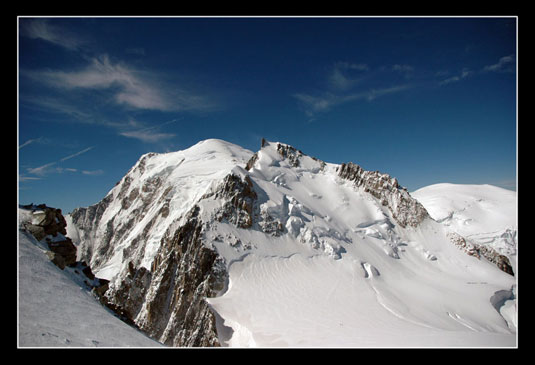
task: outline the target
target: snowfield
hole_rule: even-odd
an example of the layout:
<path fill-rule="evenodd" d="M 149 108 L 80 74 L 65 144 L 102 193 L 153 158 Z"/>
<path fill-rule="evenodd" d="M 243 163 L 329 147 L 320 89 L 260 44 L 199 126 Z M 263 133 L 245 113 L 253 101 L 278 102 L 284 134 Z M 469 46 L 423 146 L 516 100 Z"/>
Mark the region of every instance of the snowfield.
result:
<path fill-rule="evenodd" d="M 325 256 L 306 257 L 297 254 L 287 258 L 248 256 L 231 266 L 231 277 L 228 292 L 221 297 L 210 299 L 211 305 L 234 331 L 226 344 L 233 347 L 468 347 L 515 346 L 515 337 L 503 325 L 503 320 L 490 304 L 481 311 L 469 303 L 494 292 L 493 286 L 479 282 L 475 284 L 463 283 L 462 287 L 453 289 L 451 285 L 436 285 L 432 279 L 402 288 L 393 289 L 377 272 L 375 268 L 369 269 L 352 260 L 333 260 Z M 393 284 L 408 286 L 403 279 Z"/>
<path fill-rule="evenodd" d="M 491 298 L 502 289 L 511 287 L 516 280 L 487 263 L 483 263 L 467 255 L 457 255 L 458 249 L 448 242 L 437 243 L 432 250 L 439 259 L 429 260 L 424 246 L 409 240 L 398 260 L 378 252 L 366 255 L 358 249 L 367 242 L 358 242 L 345 246 L 347 250 L 338 261 L 327 255 L 307 255 L 297 253 L 287 257 L 249 254 L 230 264 L 230 278 L 227 291 L 221 296 L 207 300 L 224 321 L 224 326 L 232 328 L 232 335 L 225 339 L 227 346 L 240 347 L 494 347 L 516 346 L 516 337 L 504 318 L 491 303 Z M 417 234 L 432 240 L 441 227 L 433 223 Z"/>

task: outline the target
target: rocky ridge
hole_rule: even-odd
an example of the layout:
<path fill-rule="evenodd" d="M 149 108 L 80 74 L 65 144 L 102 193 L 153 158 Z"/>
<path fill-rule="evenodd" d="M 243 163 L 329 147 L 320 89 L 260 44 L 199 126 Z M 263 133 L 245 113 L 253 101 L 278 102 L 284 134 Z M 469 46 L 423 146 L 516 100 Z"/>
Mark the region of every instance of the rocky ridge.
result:
<path fill-rule="evenodd" d="M 426 218 L 430 217 L 425 208 L 415 199 L 411 197 L 406 188 L 399 185 L 397 179 L 392 177 L 387 174 L 383 174 L 377 171 L 367 171 L 358 165 L 350 162 L 346 164 L 341 164 L 338 170 L 338 175 L 342 178 L 353 182 L 356 187 L 360 187 L 380 201 L 382 205 L 387 206 L 390 210 L 394 219 L 403 227 L 410 226 L 415 227 Z"/>
<path fill-rule="evenodd" d="M 514 275 L 513 269 L 509 260 L 506 256 L 501 254 L 491 247 L 490 247 L 472 242 L 459 234 L 454 232 L 450 232 L 447 236 L 453 244 L 466 253 L 479 259 L 484 258 L 490 262 L 494 264 L 501 270 L 511 275 Z"/>

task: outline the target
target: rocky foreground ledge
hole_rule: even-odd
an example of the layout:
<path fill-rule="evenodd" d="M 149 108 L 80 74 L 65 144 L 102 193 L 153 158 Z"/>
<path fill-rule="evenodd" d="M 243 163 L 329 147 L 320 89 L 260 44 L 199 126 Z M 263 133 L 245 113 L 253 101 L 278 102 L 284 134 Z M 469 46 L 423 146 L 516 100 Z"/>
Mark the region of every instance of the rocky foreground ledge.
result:
<path fill-rule="evenodd" d="M 19 229 L 30 233 L 40 243 L 42 248 L 48 248 L 46 254 L 54 264 L 62 270 L 68 267 L 73 268 L 76 274 L 83 275 L 85 284 L 90 287 L 100 299 L 108 288 L 108 280 L 96 278 L 91 269 L 85 261 L 77 261 L 77 249 L 70 238 L 66 236 L 66 228 L 67 224 L 61 210 L 57 208 L 49 207 L 45 204 L 34 205 L 33 203 L 28 205 L 19 205 Z"/>

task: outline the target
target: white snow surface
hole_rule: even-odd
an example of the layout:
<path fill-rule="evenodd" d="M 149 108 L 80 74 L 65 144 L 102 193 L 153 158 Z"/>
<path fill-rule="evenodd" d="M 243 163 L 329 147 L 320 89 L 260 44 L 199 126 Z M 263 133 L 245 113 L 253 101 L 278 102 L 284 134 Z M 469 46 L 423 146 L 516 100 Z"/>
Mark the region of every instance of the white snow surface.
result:
<path fill-rule="evenodd" d="M 19 231 L 18 283 L 18 346 L 22 348 L 31 347 L 159 347 L 163 346 L 115 317 L 112 312 L 101 305 L 98 300 L 77 277 L 70 268 L 66 268 L 62 271 L 49 260 L 41 243 L 28 233 Z M 22 210 L 22 215 L 28 212 Z"/>
<path fill-rule="evenodd" d="M 516 273 L 516 267 L 518 226 L 517 221 L 517 203 L 516 192 L 491 185 L 476 185 L 443 183 L 427 186 L 410 194 L 421 202 L 429 213 L 435 220 L 474 243 L 490 246 L 503 255 L 508 257 Z"/>
<path fill-rule="evenodd" d="M 179 152 L 145 155 L 127 175 L 132 179 L 131 189 L 138 188 L 154 177 L 164 179 L 159 189 L 169 192 L 163 197 L 158 195 L 149 205 L 144 217 L 115 249 L 116 255 L 94 271 L 97 277 L 113 280 L 126 262 L 122 257 L 123 250 L 154 218 L 141 264 L 149 269 L 163 235 L 181 225 L 180 217 L 195 204 L 199 204 L 201 220 L 211 224 L 204 232 L 206 244 L 224 258 L 229 274 L 228 286 L 220 293 L 207 301 L 220 320 L 218 333 L 223 346 L 247 347 L 516 347 L 516 332 L 508 326 L 516 312 L 508 301 L 498 310 L 490 301 L 496 292 L 511 289 L 517 280 L 489 262 L 467 255 L 450 242 L 446 235 L 452 228 L 444 224 L 449 212 L 439 214 L 430 209 L 429 214 L 443 223 L 428 218 L 416 227 L 403 228 L 397 224 L 388 208 L 370 194 L 337 176 L 338 165 L 322 162 L 305 155 L 299 156 L 299 166 L 295 167 L 277 151 L 277 142 L 268 142 L 257 154 L 257 159 L 250 171 L 243 169 L 253 152 L 221 140 L 211 139 Z M 256 203 L 260 211 L 282 224 L 286 231 L 279 236 L 264 233 L 257 224 L 245 229 L 214 219 L 214 212 L 222 203 L 212 199 L 199 199 L 209 192 L 229 173 L 250 178 L 258 197 Z M 118 198 L 106 211 L 99 228 L 103 231 L 109 219 L 127 219 L 141 203 L 139 198 L 124 210 Z M 99 239 L 100 231 L 93 237 L 84 237 L 70 224 L 66 230 L 74 242 Z M 459 207 L 466 222 L 479 222 L 477 212 Z M 169 214 L 165 219 L 157 214 L 163 200 L 169 200 Z M 509 211 L 499 202 L 491 210 L 508 217 Z M 115 197 L 121 188 L 119 184 L 109 192 Z M 143 172 L 136 168 L 143 159 L 145 164 Z M 491 230 L 507 229 L 507 224 Z M 443 206 L 443 202 L 437 202 L 436 208 Z"/>
<path fill-rule="evenodd" d="M 260 207 L 285 223 L 289 234 L 269 238 L 255 231 L 247 231 L 221 225 L 216 228 L 228 237 L 239 236 L 246 249 L 232 251 L 224 241 L 215 241 L 214 246 L 228 259 L 230 276 L 227 290 L 220 296 L 208 299 L 209 304 L 224 320 L 224 326 L 232 328 L 224 343 L 229 346 L 246 347 L 507 347 L 516 346 L 516 335 L 490 301 L 495 292 L 511 288 L 516 279 L 488 262 L 467 255 L 452 244 L 447 237 L 448 228 L 428 218 L 416 228 L 403 229 L 396 224 L 389 211 L 370 195 L 336 176 L 337 165 L 327 164 L 321 169 L 321 163 L 307 156 L 301 157 L 299 167 L 290 166 L 287 160 L 282 160 L 275 147 L 277 143 L 271 143 L 258 153 L 258 158 L 249 176 L 258 186 L 264 202 Z"/>

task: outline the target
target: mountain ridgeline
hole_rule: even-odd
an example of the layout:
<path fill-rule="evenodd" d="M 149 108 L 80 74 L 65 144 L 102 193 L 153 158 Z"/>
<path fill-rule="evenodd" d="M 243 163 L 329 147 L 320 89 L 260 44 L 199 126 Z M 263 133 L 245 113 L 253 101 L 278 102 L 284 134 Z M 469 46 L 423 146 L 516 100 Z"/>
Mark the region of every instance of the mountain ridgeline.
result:
<path fill-rule="evenodd" d="M 335 260 L 358 257 L 363 267 L 377 274 L 382 271 L 379 264 L 369 264 L 380 257 L 397 262 L 402 262 L 411 243 L 422 237 L 426 224 L 433 225 L 435 232 L 439 224 L 431 219 L 426 209 L 389 175 L 363 169 L 354 163 L 330 164 L 309 156 L 289 145 L 262 140 L 261 149 L 255 153 L 224 141 L 213 139 L 203 141 L 183 151 L 161 154 L 151 153 L 144 155 L 100 202 L 92 206 L 76 209 L 66 217 L 68 235 L 77 247 L 78 260 L 87 262 L 97 277 L 109 280 L 108 290 L 100 296 L 102 302 L 154 339 L 169 346 L 211 347 L 225 345 L 237 328 L 220 316 L 209 300 L 225 294 L 230 287 L 229 267 L 251 255 L 289 257 L 296 254 L 312 257 L 319 255 Z M 442 249 L 424 243 L 417 247 L 423 265 L 434 265 L 441 260 Z M 481 260 L 458 250 L 440 230 L 438 241 L 443 245 L 449 245 L 468 260 Z"/>

